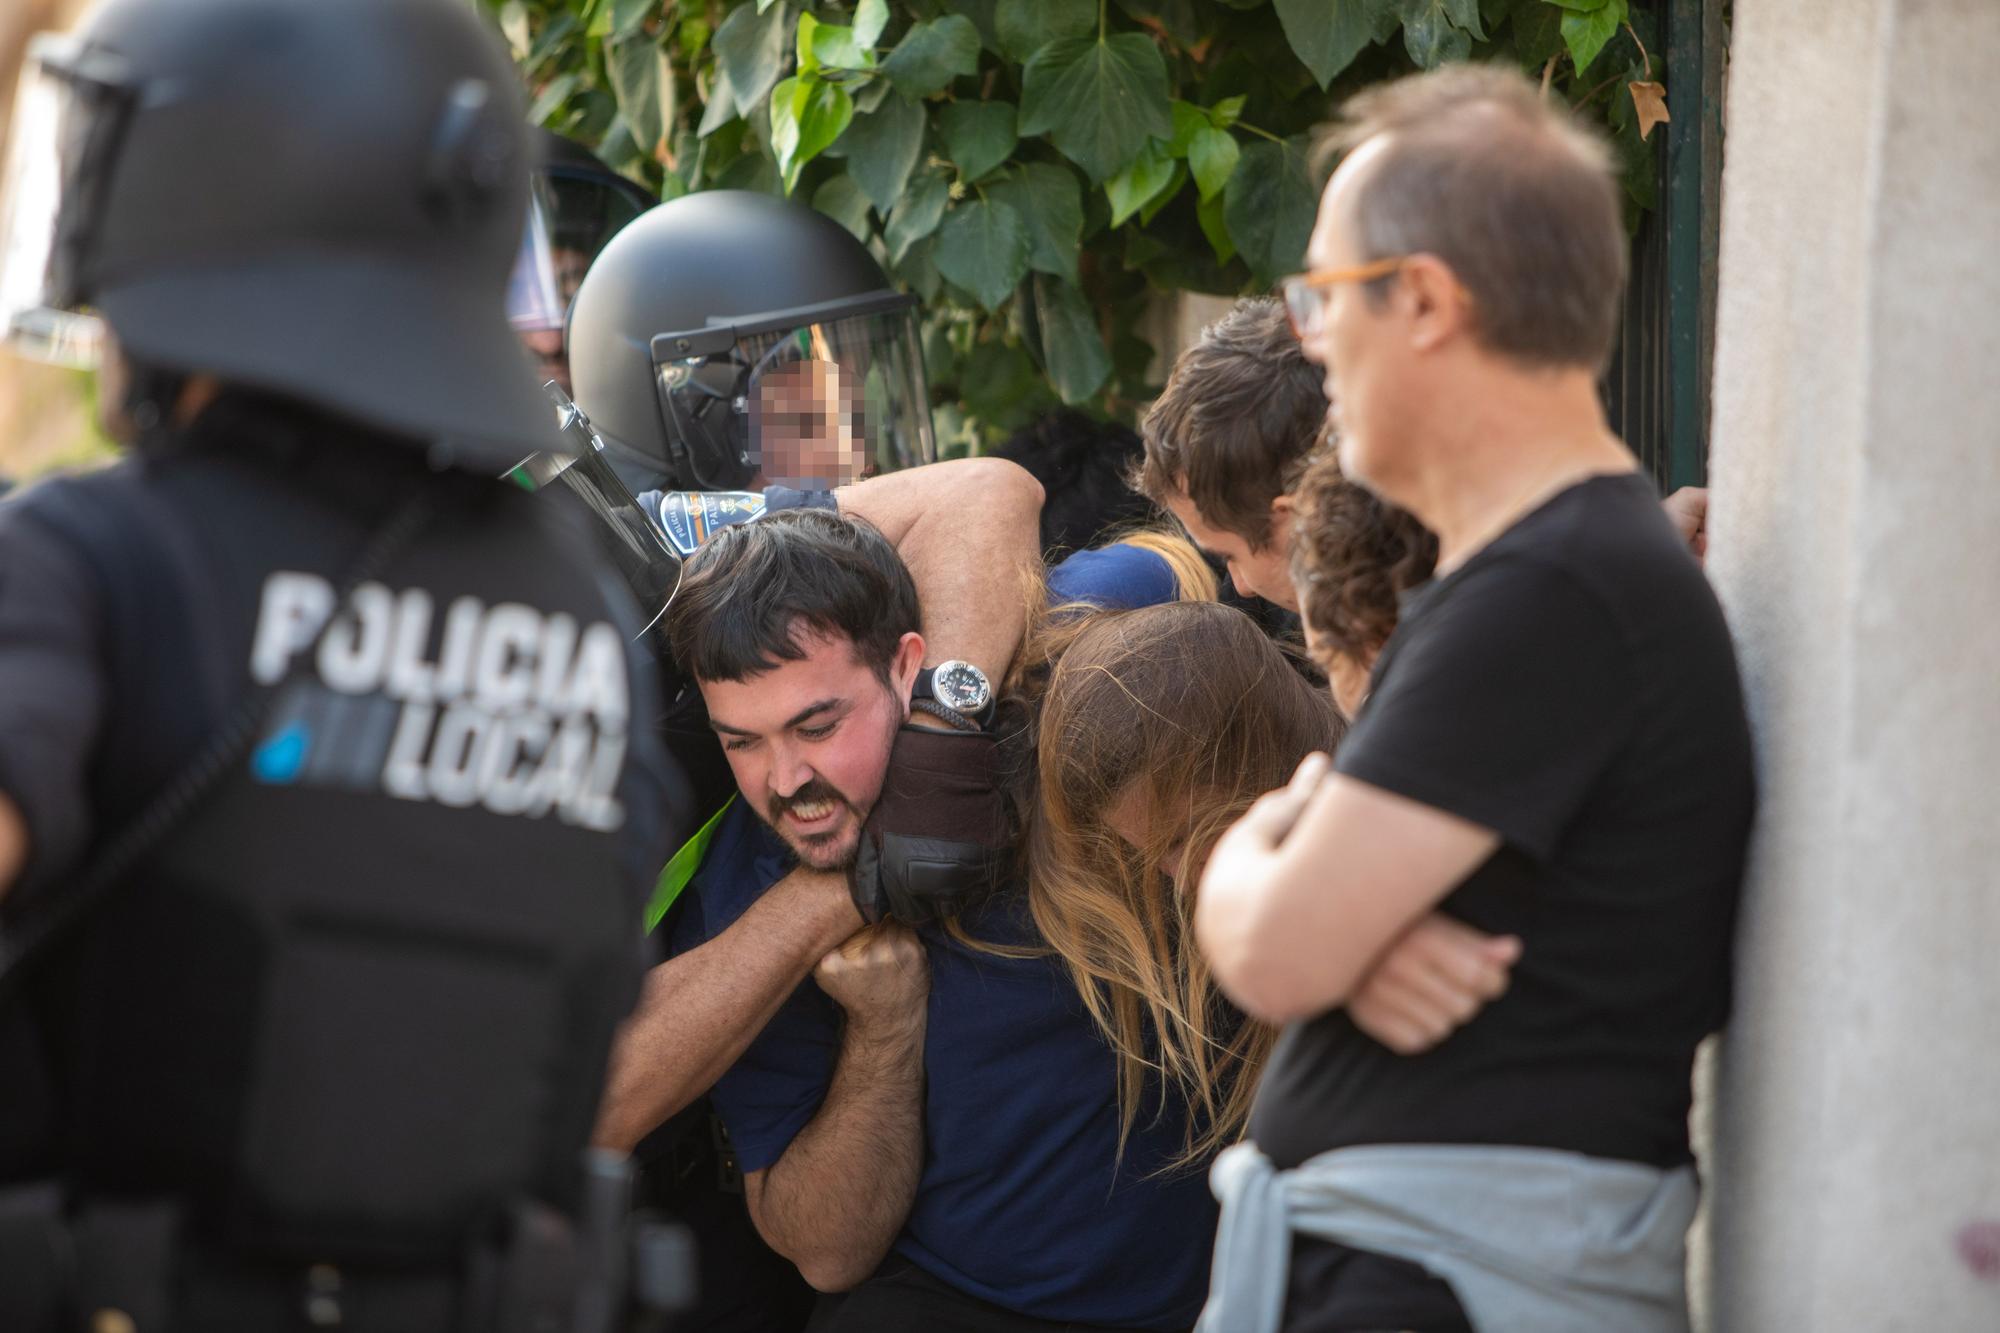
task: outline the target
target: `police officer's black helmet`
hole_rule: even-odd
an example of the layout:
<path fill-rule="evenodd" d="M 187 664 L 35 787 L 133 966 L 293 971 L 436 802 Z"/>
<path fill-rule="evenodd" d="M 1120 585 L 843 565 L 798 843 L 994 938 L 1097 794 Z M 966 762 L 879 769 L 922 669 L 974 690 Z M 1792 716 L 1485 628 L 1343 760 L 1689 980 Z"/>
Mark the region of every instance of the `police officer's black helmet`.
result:
<path fill-rule="evenodd" d="M 553 421 L 505 315 L 505 295 L 528 204 L 530 155 L 518 79 L 502 47 L 461 0 L 108 0 L 87 16 L 75 37 L 39 39 L 25 71 L 4 195 L 10 210 L 0 261 L 0 316 L 15 340 L 51 358 L 88 363 L 99 317 L 135 362 L 274 390 L 420 441 L 465 466 L 498 472 L 551 440 Z"/>
<path fill-rule="evenodd" d="M 605 438 L 607 451 L 635 491 L 658 487 L 728 491 L 767 482 L 827 485 L 931 459 L 934 443 L 912 297 L 896 291 L 866 248 L 832 219 L 796 203 L 748 191 L 715 191 L 689 195 L 652 209 L 616 235 L 593 263 L 571 307 L 567 337 L 575 399 Z M 801 448 L 807 458 L 841 460 L 830 466 L 796 461 Z M 792 475 L 802 465 L 816 475 Z"/>
<path fill-rule="evenodd" d="M 586 269 L 613 235 L 659 201 L 651 192 L 611 168 L 582 145 L 544 128 L 530 130 L 537 153 L 526 226 L 509 288 L 508 313 L 513 327 L 520 331 L 562 330 L 569 303 Z"/>

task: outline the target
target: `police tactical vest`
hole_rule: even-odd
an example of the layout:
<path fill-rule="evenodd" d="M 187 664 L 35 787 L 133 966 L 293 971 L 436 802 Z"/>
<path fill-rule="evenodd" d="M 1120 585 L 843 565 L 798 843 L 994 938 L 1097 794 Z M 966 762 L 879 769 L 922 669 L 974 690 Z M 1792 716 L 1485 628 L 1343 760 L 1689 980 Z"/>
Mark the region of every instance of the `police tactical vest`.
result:
<path fill-rule="evenodd" d="M 632 809 L 630 735 L 652 706 L 636 694 L 618 607 L 552 509 L 503 484 L 429 472 L 402 446 L 327 438 L 271 449 L 239 412 L 227 439 L 49 488 L 40 501 L 51 527 L 75 535 L 101 589 L 108 700 L 93 773 L 96 826 L 108 837 L 184 762 L 237 697 L 270 690 L 271 705 L 248 750 L 41 971 L 35 990 L 60 1108 L 60 1167 L 83 1191 L 167 1193 L 186 1200 L 195 1225 L 228 1243 L 280 1254 L 419 1260 L 461 1253 L 468 1235 L 522 1197 L 570 1208 L 614 1028 L 636 998 L 644 858 L 632 845 L 660 816 Z M 419 534 L 335 609 L 340 573 L 385 514 L 420 489 L 428 509 Z"/>

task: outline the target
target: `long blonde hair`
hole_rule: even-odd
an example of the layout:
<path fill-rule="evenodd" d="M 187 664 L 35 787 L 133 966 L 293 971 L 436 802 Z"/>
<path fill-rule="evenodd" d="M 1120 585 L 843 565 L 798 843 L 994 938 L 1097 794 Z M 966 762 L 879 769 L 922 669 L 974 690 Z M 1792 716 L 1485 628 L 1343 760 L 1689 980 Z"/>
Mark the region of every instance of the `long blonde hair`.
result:
<path fill-rule="evenodd" d="M 1171 1169 L 1201 1162 L 1240 1135 L 1275 1030 L 1244 1018 L 1220 993 L 1192 937 L 1194 899 L 1201 867 L 1221 834 L 1264 792 L 1284 784 L 1305 754 L 1335 745 L 1341 725 L 1324 692 L 1313 690 L 1249 617 L 1231 608 L 1193 599 L 1129 611 L 1047 615 L 1029 642 L 1024 675 L 1034 707 L 1034 796 L 1025 802 L 1024 862 L 1032 917 L 1049 950 L 1062 959 L 1092 1020 L 1117 1055 L 1121 1153 L 1156 1077 L 1160 1108 L 1171 1094 L 1187 1103 L 1188 1138 Z M 1108 824 L 1109 811 L 1130 791 L 1151 817 L 1143 846 L 1130 847 Z M 1179 858 L 1178 892 L 1164 871 Z"/>

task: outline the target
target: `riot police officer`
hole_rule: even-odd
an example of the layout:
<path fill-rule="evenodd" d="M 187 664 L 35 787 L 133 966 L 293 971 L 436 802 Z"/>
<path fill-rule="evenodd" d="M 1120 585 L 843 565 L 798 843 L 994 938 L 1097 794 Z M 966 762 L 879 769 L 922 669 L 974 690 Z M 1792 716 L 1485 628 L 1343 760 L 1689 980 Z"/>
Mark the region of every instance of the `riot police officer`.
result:
<path fill-rule="evenodd" d="M 508 318 L 536 363 L 540 380 L 556 382 L 567 394 L 571 387 L 563 328 L 569 305 L 591 263 L 613 235 L 657 202 L 647 190 L 613 170 L 578 143 L 543 128 L 530 131 L 542 157 L 533 175 L 527 221 L 508 293 Z"/>
<path fill-rule="evenodd" d="M 781 486 L 790 491 L 818 491 L 929 460 L 936 454 L 912 295 L 896 291 L 866 248 L 834 220 L 798 204 L 750 192 L 722 190 L 685 196 L 652 209 L 612 238 L 587 272 L 570 313 L 568 335 L 575 399 L 603 435 L 611 458 L 634 491 L 738 492 Z"/>
<path fill-rule="evenodd" d="M 608 1328 L 618 1200 L 592 1193 L 582 1162 L 613 1029 L 634 1000 L 643 891 L 686 818 L 685 785 L 643 729 L 654 710 L 633 607 L 564 513 L 495 478 L 554 435 L 503 305 L 529 193 L 521 101 L 505 54 L 457 0 L 107 0 L 72 38 L 35 47 L 14 120 L 0 256 L 0 320 L 15 346 L 72 363 L 99 360 L 105 419 L 131 455 L 110 470 L 35 487 L 0 506 L 0 1141 L 0 1328 Z"/>

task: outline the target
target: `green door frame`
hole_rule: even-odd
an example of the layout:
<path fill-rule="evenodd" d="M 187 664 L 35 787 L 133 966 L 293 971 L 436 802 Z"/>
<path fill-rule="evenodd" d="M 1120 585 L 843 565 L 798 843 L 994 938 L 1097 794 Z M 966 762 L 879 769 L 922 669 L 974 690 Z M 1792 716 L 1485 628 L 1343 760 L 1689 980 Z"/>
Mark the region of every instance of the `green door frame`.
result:
<path fill-rule="evenodd" d="M 1668 360 L 1667 445 L 1663 480 L 1668 489 L 1705 484 L 1714 336 L 1722 145 L 1723 78 L 1726 65 L 1723 0 L 1668 0 L 1666 19 L 1668 121 L 1663 206 L 1667 254 L 1667 350 Z"/>
<path fill-rule="evenodd" d="M 1726 54 L 1725 0 L 1633 0 L 1655 17 L 1661 31 L 1670 120 L 1654 136 L 1665 145 L 1655 156 L 1657 207 L 1643 216 L 1632 244 L 1629 280 L 1620 338 L 1602 384 L 1610 422 L 1664 491 L 1705 483 L 1716 283 L 1722 137 L 1721 106 Z"/>

